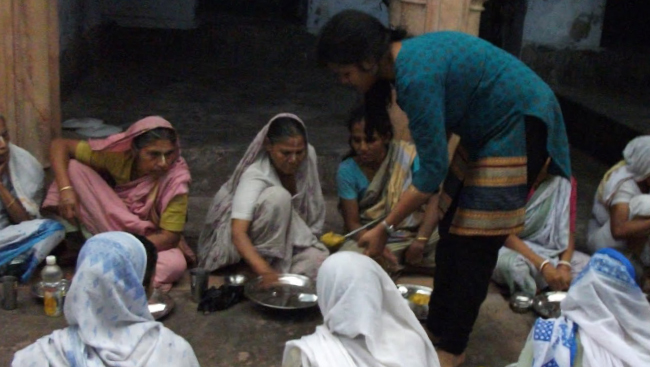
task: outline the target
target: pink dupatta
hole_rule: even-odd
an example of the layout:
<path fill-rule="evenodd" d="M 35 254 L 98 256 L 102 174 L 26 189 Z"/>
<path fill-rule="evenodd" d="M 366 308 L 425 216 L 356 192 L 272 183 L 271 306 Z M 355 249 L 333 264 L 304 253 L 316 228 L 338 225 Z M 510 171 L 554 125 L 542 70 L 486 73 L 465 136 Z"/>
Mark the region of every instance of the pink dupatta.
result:
<path fill-rule="evenodd" d="M 160 216 L 174 197 L 188 193 L 191 177 L 188 165 L 180 155 L 180 145 L 177 139 L 177 147 L 179 151 L 179 157 L 171 166 L 168 172 L 161 177 L 145 176 L 112 188 L 97 174 L 86 166 L 74 161 L 70 162 L 69 173 L 73 186 L 80 199 L 80 217 L 85 226 L 94 234 L 109 231 L 121 230 L 143 235 L 147 235 L 156 230 L 160 220 Z M 170 122 L 158 116 L 150 116 L 138 121 L 129 127 L 125 132 L 112 135 L 106 139 L 90 140 L 89 145 L 93 151 L 110 152 L 129 152 L 135 138 L 153 129 L 162 128 L 174 129 Z M 57 206 L 59 202 L 59 192 L 55 181 L 48 191 L 43 207 Z M 184 254 L 193 261 L 195 257 L 182 238 L 179 245 Z M 114 200 L 116 194 L 120 201 Z"/>
<path fill-rule="evenodd" d="M 158 179 L 149 176 L 145 176 L 123 185 L 116 186 L 115 191 L 131 212 L 144 220 L 150 220 L 157 224 L 160 219 L 160 215 L 175 196 L 189 194 L 189 186 L 191 179 L 189 168 L 185 161 L 180 155 L 180 144 L 178 138 L 176 144 L 179 151 L 179 157 L 171 166 L 169 170 L 165 175 Z M 129 127 L 125 132 L 113 135 L 105 139 L 88 141 L 92 151 L 115 152 L 125 152 L 130 150 L 135 138 L 151 130 L 158 128 L 167 128 L 175 131 L 171 123 L 158 116 L 150 116 L 138 121 Z"/>

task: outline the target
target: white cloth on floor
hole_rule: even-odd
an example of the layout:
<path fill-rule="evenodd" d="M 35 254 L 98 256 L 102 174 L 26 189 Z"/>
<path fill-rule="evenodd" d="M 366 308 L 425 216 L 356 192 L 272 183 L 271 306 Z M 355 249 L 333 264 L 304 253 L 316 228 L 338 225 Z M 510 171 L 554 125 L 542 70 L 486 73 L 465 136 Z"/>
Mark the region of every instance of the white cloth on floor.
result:
<path fill-rule="evenodd" d="M 95 236 L 88 240 L 80 252 L 76 272 L 67 295 L 64 310 L 69 327 L 56 331 L 38 340 L 30 346 L 16 353 L 11 366 L 93 367 L 98 366 L 183 366 L 193 367 L 199 365 L 191 347 L 185 340 L 154 320 L 148 309 L 148 301 L 142 284 L 146 265 L 146 253 L 143 245 L 133 236 L 124 232 L 107 232 Z"/>
<path fill-rule="evenodd" d="M 377 263 L 368 257 L 352 252 L 339 252 L 329 257 L 320 268 L 317 285 L 318 303 L 324 318 L 324 324 L 318 327 L 315 333 L 297 340 L 287 342 L 284 355 L 283 366 L 294 366 L 298 355 L 302 367 L 354 366 L 365 367 L 440 367 L 438 357 L 424 330 L 393 282 Z"/>

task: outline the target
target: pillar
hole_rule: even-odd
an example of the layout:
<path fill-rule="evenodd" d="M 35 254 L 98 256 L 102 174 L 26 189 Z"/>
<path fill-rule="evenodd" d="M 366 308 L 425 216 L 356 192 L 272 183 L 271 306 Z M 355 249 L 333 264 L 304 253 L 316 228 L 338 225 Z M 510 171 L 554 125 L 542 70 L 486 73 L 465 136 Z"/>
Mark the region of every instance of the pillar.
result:
<path fill-rule="evenodd" d="M 55 0 L 1 0 L 0 8 L 0 111 L 5 117 L 12 142 L 28 150 L 42 163 L 46 164 L 48 157 L 48 150 L 52 137 L 60 133 L 59 56 L 58 8 Z"/>

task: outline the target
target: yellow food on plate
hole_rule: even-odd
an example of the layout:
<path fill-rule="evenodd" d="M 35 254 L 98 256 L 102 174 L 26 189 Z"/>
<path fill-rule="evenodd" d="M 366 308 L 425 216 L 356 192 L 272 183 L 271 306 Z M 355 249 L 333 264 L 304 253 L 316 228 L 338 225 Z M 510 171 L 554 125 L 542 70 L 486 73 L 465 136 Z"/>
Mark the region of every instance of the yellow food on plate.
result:
<path fill-rule="evenodd" d="M 331 247 L 337 246 L 341 244 L 345 241 L 345 237 L 341 235 L 337 234 L 333 232 L 330 232 L 323 234 L 320 239 L 322 243 L 324 243 L 326 246 Z"/>
<path fill-rule="evenodd" d="M 430 295 L 415 293 L 409 297 L 409 300 L 415 304 L 419 306 L 423 306 L 428 304 L 430 299 Z"/>

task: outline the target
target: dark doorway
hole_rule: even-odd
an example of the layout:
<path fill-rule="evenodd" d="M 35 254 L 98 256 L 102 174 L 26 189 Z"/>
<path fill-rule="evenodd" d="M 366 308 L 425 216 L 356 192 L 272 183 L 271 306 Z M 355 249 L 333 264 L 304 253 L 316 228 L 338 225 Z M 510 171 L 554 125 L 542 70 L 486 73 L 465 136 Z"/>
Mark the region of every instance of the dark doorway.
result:
<path fill-rule="evenodd" d="M 601 42 L 601 46 L 611 49 L 632 48 L 646 50 L 650 49 L 650 42 L 648 38 L 650 31 L 650 2 L 646 0 L 609 0 L 606 4 Z"/>
<path fill-rule="evenodd" d="M 481 17 L 479 32 L 479 37 L 484 39 L 518 57 L 521 51 L 524 23 L 527 6 L 526 0 L 489 0 L 484 5 L 485 9 Z"/>

